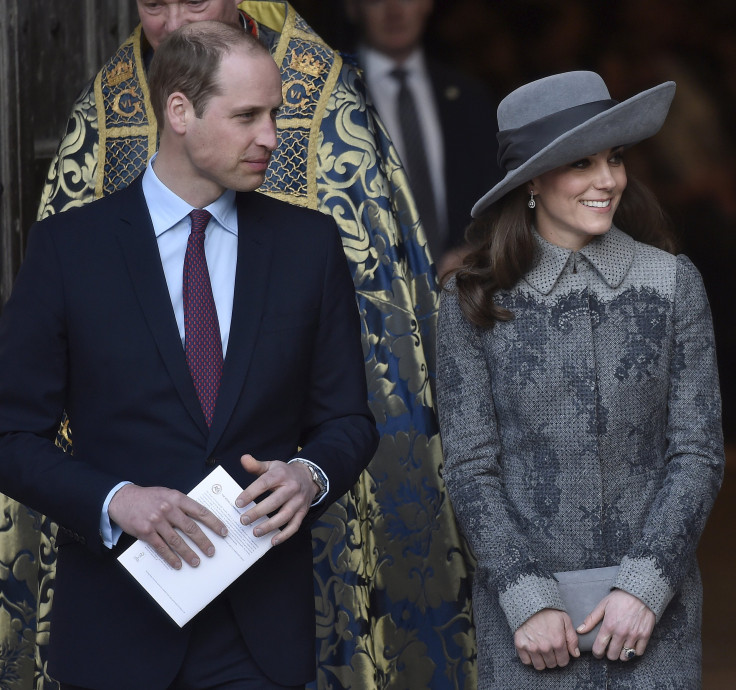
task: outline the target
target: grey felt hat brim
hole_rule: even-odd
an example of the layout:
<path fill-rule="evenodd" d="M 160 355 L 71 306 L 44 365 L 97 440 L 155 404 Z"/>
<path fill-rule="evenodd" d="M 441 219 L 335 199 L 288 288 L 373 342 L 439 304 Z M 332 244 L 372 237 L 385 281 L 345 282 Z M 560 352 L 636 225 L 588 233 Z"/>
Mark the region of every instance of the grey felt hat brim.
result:
<path fill-rule="evenodd" d="M 539 175 L 587 156 L 618 146 L 630 146 L 647 138 L 659 131 L 666 117 L 675 92 L 675 82 L 668 81 L 636 95 L 589 119 L 558 137 L 517 168 L 509 171 L 504 178 L 472 206 L 471 216 L 477 217 L 492 204 L 512 190 Z"/>

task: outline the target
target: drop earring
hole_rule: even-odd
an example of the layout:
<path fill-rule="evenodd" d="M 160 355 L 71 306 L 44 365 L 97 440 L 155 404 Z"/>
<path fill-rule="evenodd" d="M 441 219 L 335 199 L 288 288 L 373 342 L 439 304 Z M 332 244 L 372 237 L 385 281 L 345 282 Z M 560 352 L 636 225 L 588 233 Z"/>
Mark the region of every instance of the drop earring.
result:
<path fill-rule="evenodd" d="M 534 199 L 534 191 L 530 189 L 530 198 L 528 202 L 528 206 L 530 209 L 534 209 L 536 207 L 536 203 Z"/>

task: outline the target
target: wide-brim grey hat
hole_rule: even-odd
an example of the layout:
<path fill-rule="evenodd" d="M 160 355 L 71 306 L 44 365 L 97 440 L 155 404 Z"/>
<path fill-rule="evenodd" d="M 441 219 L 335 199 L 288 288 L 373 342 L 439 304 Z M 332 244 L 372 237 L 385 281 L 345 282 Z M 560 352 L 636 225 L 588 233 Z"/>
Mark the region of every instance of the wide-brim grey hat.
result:
<path fill-rule="evenodd" d="M 539 175 L 576 160 L 620 145 L 629 146 L 653 135 L 660 129 L 665 119 L 675 92 L 675 82 L 669 81 L 642 92 L 620 103 L 611 99 L 603 79 L 595 72 L 575 71 L 545 77 L 518 88 L 501 101 L 498 108 L 499 165 L 507 171 L 505 177 L 488 192 L 472 207 L 471 215 L 476 217 L 511 190 Z"/>

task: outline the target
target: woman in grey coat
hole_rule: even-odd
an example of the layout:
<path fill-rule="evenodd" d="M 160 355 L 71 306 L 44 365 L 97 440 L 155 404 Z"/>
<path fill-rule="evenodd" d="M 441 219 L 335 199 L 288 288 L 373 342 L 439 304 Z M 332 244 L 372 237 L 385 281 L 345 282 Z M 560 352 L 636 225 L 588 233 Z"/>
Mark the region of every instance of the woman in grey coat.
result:
<path fill-rule="evenodd" d="M 438 340 L 438 407 L 446 461 L 445 478 L 458 520 L 478 560 L 473 592 L 478 644 L 479 687 L 509 690 L 547 688 L 688 689 L 700 688 L 701 583 L 694 552 L 721 482 L 724 462 L 719 396 L 711 318 L 700 275 L 685 255 L 674 256 L 661 211 L 649 193 L 626 175 L 622 149 L 656 133 L 665 119 L 676 86 L 669 81 L 620 103 L 611 100 L 602 78 L 589 71 L 550 76 L 515 90 L 498 106 L 500 160 L 508 174 L 475 205 L 469 236 L 475 246 L 442 294 Z M 598 605 L 591 604 L 573 624 L 555 573 L 618 566 Z M 590 651 L 580 652 L 582 636 L 600 624 Z"/>

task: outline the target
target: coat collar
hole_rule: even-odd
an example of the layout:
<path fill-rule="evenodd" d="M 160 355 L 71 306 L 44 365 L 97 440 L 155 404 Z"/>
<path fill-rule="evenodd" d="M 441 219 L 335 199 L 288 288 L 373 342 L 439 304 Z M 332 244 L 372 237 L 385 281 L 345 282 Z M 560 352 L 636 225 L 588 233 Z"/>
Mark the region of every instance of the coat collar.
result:
<path fill-rule="evenodd" d="M 614 226 L 604 235 L 595 237 L 577 253 L 550 243 L 541 237 L 536 230 L 532 230 L 537 245 L 534 266 L 524 277 L 527 283 L 536 290 L 545 295 L 551 292 L 568 263 L 576 260 L 578 255 L 585 257 L 609 287 L 615 289 L 622 283 L 632 264 L 635 252 L 635 240 Z"/>

